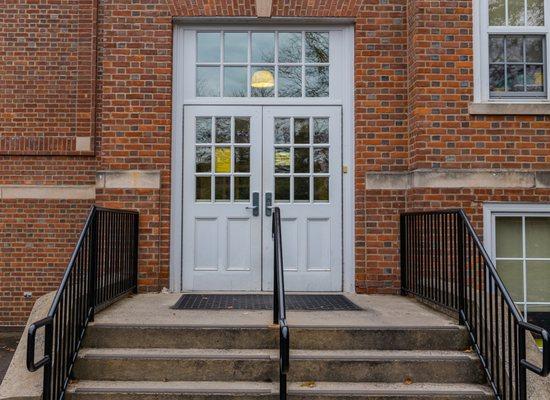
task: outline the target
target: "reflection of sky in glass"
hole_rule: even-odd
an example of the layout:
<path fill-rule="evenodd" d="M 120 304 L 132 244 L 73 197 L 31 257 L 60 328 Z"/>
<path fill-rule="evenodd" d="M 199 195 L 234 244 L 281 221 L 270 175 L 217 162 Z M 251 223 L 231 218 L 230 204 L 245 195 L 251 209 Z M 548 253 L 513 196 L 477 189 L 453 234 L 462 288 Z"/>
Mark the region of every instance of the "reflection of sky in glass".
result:
<path fill-rule="evenodd" d="M 197 35 L 197 62 L 220 62 L 220 33 L 212 32 L 198 32 Z"/>
<path fill-rule="evenodd" d="M 247 97 L 247 67 L 229 67 L 225 66 L 224 69 L 224 96 L 229 97 Z"/>
<path fill-rule="evenodd" d="M 220 96 L 220 84 L 219 67 L 197 67 L 196 95 L 199 97 L 215 97 Z"/>
<path fill-rule="evenodd" d="M 251 50 L 252 62 L 263 62 L 270 63 L 274 62 L 274 54 L 275 50 L 274 33 L 270 32 L 262 32 L 258 33 L 252 33 L 252 48 Z"/>
<path fill-rule="evenodd" d="M 235 33 L 224 33 L 224 62 L 241 62 L 246 63 L 248 58 L 248 34 L 245 32 L 239 32 Z"/>

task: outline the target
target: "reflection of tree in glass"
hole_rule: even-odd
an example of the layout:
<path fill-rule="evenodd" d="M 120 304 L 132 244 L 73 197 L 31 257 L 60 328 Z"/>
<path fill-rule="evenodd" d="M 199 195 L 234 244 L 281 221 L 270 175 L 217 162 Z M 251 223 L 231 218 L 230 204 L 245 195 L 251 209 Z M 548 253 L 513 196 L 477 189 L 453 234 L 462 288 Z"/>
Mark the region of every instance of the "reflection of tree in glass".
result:
<path fill-rule="evenodd" d="M 278 92 L 281 97 L 302 97 L 302 67 L 297 67 L 279 66 L 279 88 Z"/>
<path fill-rule="evenodd" d="M 302 60 L 301 54 L 302 44 L 302 37 L 301 33 L 279 33 L 279 57 L 278 59 L 279 63 L 300 63 Z"/>
<path fill-rule="evenodd" d="M 329 63 L 329 38 L 328 33 L 310 32 L 306 32 L 306 62 L 325 63 Z"/>
<path fill-rule="evenodd" d="M 328 96 L 329 84 L 329 66 L 307 66 L 306 69 L 306 97 L 324 97 Z"/>

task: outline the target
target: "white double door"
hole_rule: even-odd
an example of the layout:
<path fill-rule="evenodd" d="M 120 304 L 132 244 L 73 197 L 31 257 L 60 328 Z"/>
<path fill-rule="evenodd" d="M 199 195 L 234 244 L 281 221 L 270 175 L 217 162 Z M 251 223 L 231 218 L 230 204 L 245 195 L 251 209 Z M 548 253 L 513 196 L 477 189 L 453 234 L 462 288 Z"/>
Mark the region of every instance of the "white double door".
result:
<path fill-rule="evenodd" d="M 231 290 L 271 290 L 273 282 L 273 254 L 271 206 L 277 206 L 281 208 L 283 249 L 286 289 L 290 291 L 342 291 L 342 216 L 341 117 L 340 106 L 186 106 L 184 110 L 183 189 L 182 286 L 184 290 L 220 291 Z"/>

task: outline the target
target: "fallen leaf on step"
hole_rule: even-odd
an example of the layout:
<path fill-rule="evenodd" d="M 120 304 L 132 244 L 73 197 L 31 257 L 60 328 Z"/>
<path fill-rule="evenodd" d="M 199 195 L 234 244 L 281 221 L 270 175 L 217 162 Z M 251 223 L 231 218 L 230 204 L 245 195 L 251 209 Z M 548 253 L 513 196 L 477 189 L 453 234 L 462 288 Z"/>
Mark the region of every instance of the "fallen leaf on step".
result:
<path fill-rule="evenodd" d="M 312 388 L 316 386 L 316 383 L 313 381 L 306 381 L 308 382 L 303 382 L 301 385 L 301 387 L 307 387 Z"/>
<path fill-rule="evenodd" d="M 468 353 L 472 353 L 473 352 L 473 348 L 471 347 L 469 347 L 469 348 L 464 351 L 464 352 Z"/>
<path fill-rule="evenodd" d="M 408 377 L 406 377 L 404 381 L 404 384 L 407 385 L 411 385 L 413 382 L 412 378 Z"/>

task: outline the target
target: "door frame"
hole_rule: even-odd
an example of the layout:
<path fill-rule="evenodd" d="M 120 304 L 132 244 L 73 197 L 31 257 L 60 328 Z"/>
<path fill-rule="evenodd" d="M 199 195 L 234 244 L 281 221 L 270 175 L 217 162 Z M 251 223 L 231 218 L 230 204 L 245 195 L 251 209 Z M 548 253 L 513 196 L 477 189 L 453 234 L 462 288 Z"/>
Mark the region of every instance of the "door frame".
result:
<path fill-rule="evenodd" d="M 174 292 L 182 291 L 182 272 L 183 170 L 183 109 L 185 105 L 201 105 L 201 99 L 186 99 L 184 83 L 185 69 L 185 37 L 186 31 L 211 28 L 220 29 L 275 29 L 304 28 L 304 18 L 291 18 L 277 19 L 277 23 L 266 24 L 262 22 L 252 21 L 244 26 L 242 20 L 235 18 L 235 24 L 228 23 L 227 19 L 223 19 L 223 26 L 215 18 L 199 23 L 192 23 L 188 20 L 184 23 L 173 22 L 172 99 L 171 199 L 170 224 L 170 290 Z M 354 95 L 354 26 L 347 20 L 339 21 L 332 18 L 322 22 L 317 19 L 315 24 L 306 25 L 321 30 L 340 31 L 342 40 L 341 47 L 342 60 L 340 70 L 343 83 L 339 90 L 339 97 L 323 103 L 323 105 L 337 105 L 342 107 L 342 210 L 342 250 L 343 292 L 354 293 L 355 289 L 355 162 Z M 246 101 L 220 101 L 218 105 L 244 105 Z M 302 100 L 295 105 L 321 105 L 318 101 L 307 101 Z M 263 103 L 257 100 L 258 105 L 274 105 L 278 103 Z M 216 105 L 209 101 L 207 105 Z M 251 99 L 246 99 L 250 105 Z"/>

